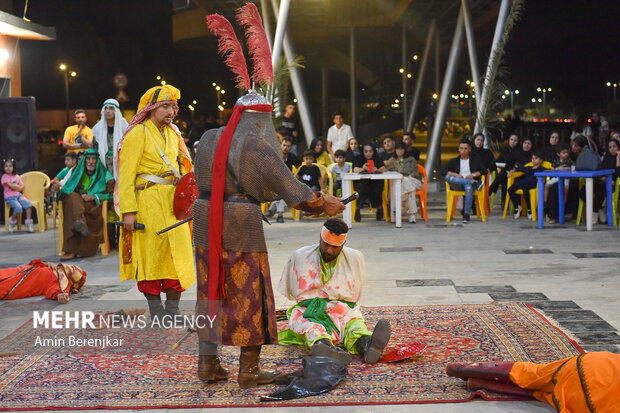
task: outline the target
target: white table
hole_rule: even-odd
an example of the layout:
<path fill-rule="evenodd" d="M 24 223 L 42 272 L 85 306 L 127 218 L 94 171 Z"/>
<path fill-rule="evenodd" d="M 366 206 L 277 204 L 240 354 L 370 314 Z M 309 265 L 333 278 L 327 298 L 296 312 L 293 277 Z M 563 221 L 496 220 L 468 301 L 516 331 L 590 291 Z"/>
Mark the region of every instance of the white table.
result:
<path fill-rule="evenodd" d="M 397 228 L 402 227 L 402 195 L 401 190 L 402 174 L 395 172 L 386 172 L 382 173 L 367 174 L 355 173 L 342 173 L 342 197 L 346 199 L 353 193 L 353 181 L 365 179 L 376 180 L 383 180 L 387 179 L 389 183 L 390 205 L 390 221 L 395 223 Z M 350 202 L 343 212 L 343 218 L 350 229 L 352 226 L 352 207 Z M 358 208 L 362 206 L 360 204 Z"/>

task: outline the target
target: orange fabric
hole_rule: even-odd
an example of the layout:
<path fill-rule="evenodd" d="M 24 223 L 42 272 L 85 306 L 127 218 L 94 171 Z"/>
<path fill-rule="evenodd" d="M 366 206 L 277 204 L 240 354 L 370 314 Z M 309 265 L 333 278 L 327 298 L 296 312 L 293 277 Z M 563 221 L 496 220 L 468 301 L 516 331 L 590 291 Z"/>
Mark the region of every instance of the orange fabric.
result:
<path fill-rule="evenodd" d="M 527 362 L 516 362 L 510 372 L 510 380 L 521 388 L 533 390 L 535 398 L 552 406 L 562 413 L 578 413 L 590 411 L 580 378 L 577 362 L 579 355 L 547 364 L 538 364 Z M 591 403 L 597 413 L 614 412 L 618 410 L 620 390 L 620 355 L 606 352 L 592 352 L 584 355 L 581 359 L 582 370 Z M 555 384 L 551 381 L 555 374 Z"/>

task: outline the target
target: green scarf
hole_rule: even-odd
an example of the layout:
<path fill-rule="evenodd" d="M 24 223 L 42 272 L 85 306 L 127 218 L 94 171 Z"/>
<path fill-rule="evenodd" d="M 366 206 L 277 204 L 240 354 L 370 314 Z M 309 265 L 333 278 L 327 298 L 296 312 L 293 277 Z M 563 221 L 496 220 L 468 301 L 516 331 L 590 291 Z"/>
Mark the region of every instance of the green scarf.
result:
<path fill-rule="evenodd" d="M 115 179 L 106 168 L 102 164 L 100 160 L 98 159 L 95 170 L 95 172 L 91 177 L 91 185 L 86 190 L 87 195 L 93 195 L 106 193 L 106 182 Z M 83 176 L 86 171 L 85 163 L 86 161 L 86 157 L 84 157 L 75 168 L 66 184 L 62 188 L 60 192 L 60 199 L 69 194 L 75 191 L 81 181 Z"/>
<path fill-rule="evenodd" d="M 326 310 L 327 303 L 334 300 L 327 298 L 321 298 L 317 297 L 312 299 L 308 299 L 298 303 L 297 307 L 307 307 L 303 314 L 303 317 L 314 323 L 320 324 L 324 326 L 328 334 L 332 334 L 333 331 L 337 331 L 336 327 Z M 350 308 L 354 308 L 356 304 L 342 300 L 336 300 L 347 304 Z"/>

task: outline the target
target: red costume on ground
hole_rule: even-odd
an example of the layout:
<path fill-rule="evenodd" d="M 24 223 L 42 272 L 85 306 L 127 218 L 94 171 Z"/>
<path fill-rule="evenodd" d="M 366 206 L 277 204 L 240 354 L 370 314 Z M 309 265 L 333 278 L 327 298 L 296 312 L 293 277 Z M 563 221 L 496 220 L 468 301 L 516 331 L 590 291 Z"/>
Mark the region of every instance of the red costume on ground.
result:
<path fill-rule="evenodd" d="M 57 295 L 61 293 L 77 293 L 84 283 L 86 278 L 86 272 L 73 265 L 47 263 L 37 259 L 24 266 L 10 268 L 0 269 L 0 299 L 17 299 L 35 296 L 45 295 L 47 299 L 57 299 Z"/>

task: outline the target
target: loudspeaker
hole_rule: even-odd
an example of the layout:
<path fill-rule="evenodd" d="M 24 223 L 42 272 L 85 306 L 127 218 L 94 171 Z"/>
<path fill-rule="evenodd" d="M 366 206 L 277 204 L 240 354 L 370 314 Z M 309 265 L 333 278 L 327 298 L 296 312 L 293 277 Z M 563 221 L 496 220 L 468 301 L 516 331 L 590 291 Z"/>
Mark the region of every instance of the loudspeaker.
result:
<path fill-rule="evenodd" d="M 37 169 L 37 136 L 35 97 L 16 97 L 14 98 L 0 98 L 0 159 L 14 159 L 16 162 L 16 172 L 21 174 L 25 172 Z"/>

